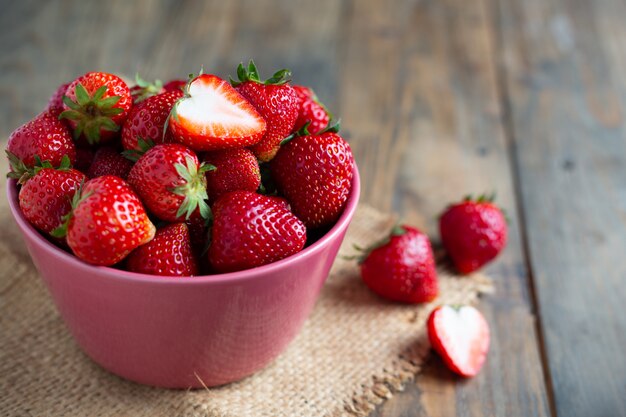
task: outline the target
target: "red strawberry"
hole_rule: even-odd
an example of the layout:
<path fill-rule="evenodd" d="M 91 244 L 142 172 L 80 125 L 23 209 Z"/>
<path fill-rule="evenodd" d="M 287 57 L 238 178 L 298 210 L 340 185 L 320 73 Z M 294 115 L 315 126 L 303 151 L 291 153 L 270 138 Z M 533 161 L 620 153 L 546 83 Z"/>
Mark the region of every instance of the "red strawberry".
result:
<path fill-rule="evenodd" d="M 76 148 L 76 163 L 74 164 L 74 168 L 84 173 L 87 173 L 92 162 L 94 158 L 95 154 L 93 150 L 88 148 Z"/>
<path fill-rule="evenodd" d="M 468 196 L 462 202 L 450 206 L 439 219 L 440 232 L 443 245 L 455 266 L 457 270 L 463 274 L 468 274 L 478 269 L 496 257 L 506 245 L 507 239 L 507 224 L 505 216 L 500 208 L 493 204 L 493 197 L 481 196 L 475 200 Z"/>
<path fill-rule="evenodd" d="M 128 175 L 128 182 L 137 192 L 148 209 L 161 220 L 175 222 L 188 217 L 198 208 L 202 217 L 207 218 L 210 211 L 207 204 L 206 183 L 205 172 L 212 167 L 205 165 L 200 165 L 196 154 L 188 148 L 179 144 L 159 144 L 148 150 L 135 164 Z"/>
<path fill-rule="evenodd" d="M 293 87 L 298 98 L 299 107 L 297 119 L 294 126 L 293 131 L 299 131 L 307 122 L 310 123 L 307 128 L 311 134 L 316 134 L 328 126 L 330 118 L 328 112 L 324 106 L 319 101 L 313 90 L 307 87 L 294 85 Z"/>
<path fill-rule="evenodd" d="M 293 211 L 305 224 L 309 228 L 315 228 L 331 224 L 339 217 L 349 196 L 352 184 L 354 162 L 350 146 L 337 134 L 327 130 L 320 135 L 311 135 L 297 136 L 289 142 L 283 145 L 270 165 L 272 177 L 278 188 L 291 204 Z"/>
<path fill-rule="evenodd" d="M 66 119 L 73 130 L 74 139 L 82 137 L 90 144 L 103 143 L 112 140 L 121 128 L 132 106 L 132 99 L 129 88 L 123 80 L 115 75 L 101 72 L 90 72 L 74 80 L 67 89 L 64 101 L 64 112 L 59 116 Z"/>
<path fill-rule="evenodd" d="M 87 174 L 90 178 L 94 178 L 106 175 L 112 175 L 117 176 L 123 179 L 126 179 L 134 163 L 128 159 L 111 147 L 103 146 L 96 151 L 92 162 L 88 170 Z"/>
<path fill-rule="evenodd" d="M 60 169 L 55 169 L 50 166 L 43 168 L 37 168 L 33 177 L 22 186 L 19 193 L 19 204 L 24 217 L 36 228 L 48 234 L 58 227 L 63 223 L 62 217 L 71 211 L 71 202 L 75 192 L 86 179 L 85 175 L 79 171 L 69 168 L 69 161 L 66 157 L 66 162 Z"/>
<path fill-rule="evenodd" d="M 58 167 L 64 156 L 68 156 L 72 165 L 76 160 L 76 150 L 68 128 L 50 113 L 44 112 L 12 132 L 9 137 L 6 150 L 10 160 L 12 171 L 11 177 L 18 178 L 29 168 L 31 168 L 37 164 L 37 158 L 41 161 L 48 161 L 53 167 Z"/>
<path fill-rule="evenodd" d="M 166 91 L 161 81 L 157 79 L 152 83 L 141 78 L 137 72 L 135 79 L 136 84 L 130 88 L 130 92 L 133 100 L 133 106 L 143 101 L 152 96 L 160 94 Z"/>
<path fill-rule="evenodd" d="M 361 262 L 361 275 L 363 280 L 368 287 L 381 296 L 390 300 L 411 303 L 420 303 L 432 301 L 438 295 L 438 284 L 434 256 L 428 236 L 415 228 L 405 225 L 394 227 L 388 239 L 379 243 L 367 251 Z"/>
<path fill-rule="evenodd" d="M 258 189 L 261 181 L 259 166 L 257 159 L 250 150 L 243 148 L 216 151 L 205 154 L 203 159 L 205 162 L 215 166 L 215 170 L 208 171 L 206 175 L 207 181 L 207 193 L 210 201 L 216 201 L 221 195 L 231 191 L 242 190 L 254 192 Z"/>
<path fill-rule="evenodd" d="M 54 230 L 52 235 L 56 237 L 66 236 L 67 243 L 77 257 L 91 264 L 107 266 L 115 264 L 122 260 L 134 249 L 148 242 L 154 237 L 155 227 L 150 221 L 140 200 L 128 184 L 118 177 L 114 176 L 103 176 L 87 181 L 80 192 L 75 194 L 72 211 L 68 216 L 68 221 L 61 227 Z"/>
<path fill-rule="evenodd" d="M 271 263 L 287 257 L 302 250 L 306 240 L 306 229 L 303 223 L 285 208 L 283 204 L 269 197 L 246 191 L 236 191 L 223 195 L 213 206 L 214 217 L 209 252 L 209 261 L 215 270 L 221 272 L 229 272 L 247 269 Z"/>
<path fill-rule="evenodd" d="M 175 79 L 169 81 L 163 85 L 163 89 L 166 91 L 183 91 L 188 81 L 189 80 Z"/>
<path fill-rule="evenodd" d="M 147 274 L 165 276 L 190 276 L 198 274 L 198 264 L 192 249 L 189 229 L 185 223 L 174 223 L 157 230 L 153 239 L 146 244 L 134 250 L 127 258 L 127 267 L 129 271 Z"/>
<path fill-rule="evenodd" d="M 449 369 L 458 374 L 465 377 L 471 377 L 477 375 L 485 361 L 487 353 L 489 349 L 490 335 L 488 324 L 481 313 L 472 306 L 450 306 L 446 305 L 438 307 L 431 313 L 427 322 L 427 330 L 432 347 L 442 358 Z"/>
<path fill-rule="evenodd" d="M 156 95 L 150 97 L 133 107 L 122 129 L 122 144 L 125 150 L 141 150 L 138 141 L 139 139 L 156 144 L 171 141 L 170 135 L 165 135 L 164 127 L 166 123 L 172 108 L 176 101 L 182 97 L 183 93 L 179 90 Z"/>
<path fill-rule="evenodd" d="M 251 105 L 228 83 L 215 75 L 203 74 L 192 80 L 188 86 L 186 95 L 174 105 L 172 113 L 169 119 L 169 128 L 175 139 L 196 151 L 206 151 L 249 146 L 259 141 L 265 132 L 266 128 L 266 122 Z"/>
<path fill-rule="evenodd" d="M 285 69 L 278 71 L 269 79 L 265 81 L 260 80 L 255 63 L 251 60 L 247 68 L 240 64 L 237 70 L 239 81 L 230 80 L 233 85 L 256 109 L 265 120 L 267 124 L 267 129 L 261 140 L 250 148 L 260 160 L 266 162 L 274 157 L 280 146 L 281 141 L 291 133 L 298 116 L 299 103 L 295 90 L 288 84 L 291 73 Z"/>
<path fill-rule="evenodd" d="M 58 88 L 50 98 L 47 106 L 45 110 L 53 115 L 58 118 L 59 115 L 64 111 L 63 102 L 63 97 L 70 83 L 66 83 L 59 86 Z"/>

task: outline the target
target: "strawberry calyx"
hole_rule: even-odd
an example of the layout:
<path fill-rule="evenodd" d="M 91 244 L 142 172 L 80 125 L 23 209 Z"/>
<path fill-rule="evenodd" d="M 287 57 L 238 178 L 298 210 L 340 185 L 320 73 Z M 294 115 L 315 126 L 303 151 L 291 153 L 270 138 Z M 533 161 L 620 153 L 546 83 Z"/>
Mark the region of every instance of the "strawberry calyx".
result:
<path fill-rule="evenodd" d="M 61 218 L 61 224 L 56 228 L 50 232 L 50 236 L 58 238 L 62 238 L 66 237 L 69 223 L 73 215 L 75 208 L 92 194 L 92 192 L 83 193 L 84 179 L 77 189 L 72 198 L 71 205 L 71 210 Z"/>
<path fill-rule="evenodd" d="M 249 62 L 246 68 L 242 62 L 237 68 L 238 81 L 235 80 L 229 77 L 231 85 L 235 87 L 246 82 L 253 82 L 266 85 L 282 85 L 291 81 L 291 71 L 287 69 L 282 69 L 274 73 L 271 77 L 266 80 L 261 80 L 257 68 L 252 59 Z"/>
<path fill-rule="evenodd" d="M 132 149 L 126 150 L 121 153 L 124 157 L 134 162 L 136 162 L 150 149 L 156 145 L 150 138 L 146 139 L 139 137 L 137 139 L 137 145 L 139 149 Z"/>
<path fill-rule="evenodd" d="M 396 223 L 392 228 L 388 235 L 384 238 L 380 240 L 375 242 L 367 247 L 362 247 L 357 244 L 353 244 L 353 248 L 359 252 L 360 252 L 360 255 L 346 256 L 342 259 L 349 260 L 357 260 L 358 264 L 362 264 L 372 251 L 386 245 L 390 243 L 391 239 L 396 236 L 401 236 L 407 233 L 407 231 L 404 226 L 403 226 L 398 223 Z"/>
<path fill-rule="evenodd" d="M 202 163 L 199 167 L 192 158 L 187 156 L 185 165 L 178 163 L 174 165 L 177 172 L 185 181 L 185 183 L 171 189 L 172 193 L 185 197 L 176 214 L 177 217 L 185 216 L 185 219 L 189 219 L 192 213 L 198 208 L 201 216 L 205 219 L 209 219 L 212 215 L 210 208 L 206 202 L 208 198 L 206 187 L 206 172 L 217 169 L 212 164 Z"/>
<path fill-rule="evenodd" d="M 477 197 L 475 197 L 471 194 L 464 196 L 463 201 L 465 202 L 486 203 L 493 203 L 495 200 L 496 196 L 496 192 L 494 191 L 490 193 L 485 193 L 481 194 Z"/>
<path fill-rule="evenodd" d="M 97 144 L 100 140 L 100 129 L 116 132 L 121 128 L 111 118 L 122 113 L 125 109 L 114 107 L 122 97 L 114 96 L 103 98 L 108 88 L 106 85 L 101 85 L 91 96 L 80 82 L 75 87 L 76 102 L 72 101 L 68 96 L 63 96 L 63 102 L 71 109 L 62 112 L 59 116 L 59 119 L 68 119 L 77 122 L 76 128 L 73 131 L 73 136 L 76 141 L 83 133 L 89 144 Z"/>
<path fill-rule="evenodd" d="M 42 161 L 38 155 L 34 155 L 35 162 L 34 166 L 30 167 L 26 166 L 22 160 L 19 157 L 8 150 L 5 150 L 8 159 L 12 170 L 6 174 L 8 178 L 16 179 L 19 184 L 23 184 L 38 173 L 40 171 L 45 168 L 55 169 L 64 171 L 68 170 L 72 167 L 70 159 L 68 155 L 63 156 L 58 167 L 54 167 L 49 160 Z"/>
<path fill-rule="evenodd" d="M 159 94 L 163 91 L 163 84 L 161 80 L 157 79 L 152 82 L 147 81 L 140 77 L 139 73 L 136 73 L 135 78 L 136 86 L 131 89 L 131 95 L 135 104 L 136 104 L 152 96 Z"/>
<path fill-rule="evenodd" d="M 308 127 L 312 122 L 308 121 L 297 131 L 284 138 L 280 143 L 280 146 L 287 144 L 295 138 L 301 136 L 308 136 L 312 134 L 308 131 Z M 341 119 L 334 121 L 329 121 L 328 126 L 314 135 L 318 136 L 325 133 L 338 133 L 340 129 L 341 125 Z"/>

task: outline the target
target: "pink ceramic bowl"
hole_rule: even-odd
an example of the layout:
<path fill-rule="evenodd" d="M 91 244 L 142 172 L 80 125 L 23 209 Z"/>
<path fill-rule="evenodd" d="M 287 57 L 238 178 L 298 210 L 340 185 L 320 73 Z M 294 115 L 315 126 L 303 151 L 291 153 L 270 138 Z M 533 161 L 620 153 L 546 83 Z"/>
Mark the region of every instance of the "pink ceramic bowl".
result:
<path fill-rule="evenodd" d="M 355 168 L 352 191 L 344 212 L 330 231 L 302 252 L 277 262 L 249 270 L 212 276 L 203 276 L 184 279 L 159 277 L 128 272 L 106 267 L 94 267 L 59 249 L 47 241 L 23 218 L 17 202 L 17 192 L 14 181 L 10 181 L 7 188 L 11 210 L 24 237 L 28 250 L 60 313 L 79 345 L 94 361 L 115 374 L 140 383 L 171 388 L 183 388 L 220 385 L 241 379 L 264 367 L 282 352 L 297 333 L 311 311 L 338 251 L 357 206 L 360 188 L 358 172 Z"/>

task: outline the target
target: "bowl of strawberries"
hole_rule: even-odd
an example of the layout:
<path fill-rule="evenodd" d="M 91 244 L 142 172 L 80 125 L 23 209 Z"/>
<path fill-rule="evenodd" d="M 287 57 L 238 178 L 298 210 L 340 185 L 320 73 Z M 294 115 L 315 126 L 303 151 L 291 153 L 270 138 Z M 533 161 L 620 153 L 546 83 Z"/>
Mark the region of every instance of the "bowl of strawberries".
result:
<path fill-rule="evenodd" d="M 43 112 L 11 133 L 6 151 L 11 166 L 7 190 L 11 210 L 34 263 L 71 334 L 87 355 L 104 368 L 124 378 L 144 384 L 172 388 L 215 386 L 242 379 L 267 365 L 287 347 L 311 311 L 359 202 L 359 175 L 349 146 L 309 87 L 291 85 L 287 69 L 276 72 L 269 80 L 261 80 L 253 61 L 237 68 L 238 80 L 227 81 L 213 74 L 202 74 L 182 80 L 149 83 L 139 78 L 131 88 L 120 76 L 93 71 L 59 87 Z"/>

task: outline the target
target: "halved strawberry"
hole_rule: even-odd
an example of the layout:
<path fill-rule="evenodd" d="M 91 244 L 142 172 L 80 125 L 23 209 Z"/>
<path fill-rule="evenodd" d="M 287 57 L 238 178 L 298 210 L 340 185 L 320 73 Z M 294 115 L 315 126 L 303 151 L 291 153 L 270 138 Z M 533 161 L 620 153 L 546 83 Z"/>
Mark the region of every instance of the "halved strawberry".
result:
<path fill-rule="evenodd" d="M 228 82 L 214 75 L 202 74 L 194 79 L 188 84 L 185 96 L 175 104 L 169 119 L 169 128 L 176 140 L 196 151 L 206 151 L 249 146 L 258 142 L 266 131 L 266 122 L 250 103 L 235 90 Z"/>
<path fill-rule="evenodd" d="M 165 276 L 190 276 L 198 274 L 198 263 L 193 252 L 190 237 L 190 232 L 186 223 L 174 223 L 165 226 L 157 230 L 154 238 L 146 244 L 136 249 L 128 256 L 126 265 L 129 271 L 147 274 Z"/>
<path fill-rule="evenodd" d="M 471 377 L 477 375 L 485 361 L 489 349 L 490 335 L 488 324 L 481 313 L 472 306 L 453 306 L 445 305 L 437 308 L 430 314 L 427 324 L 428 335 L 433 348 L 441 357 L 450 370 L 464 377 Z"/>

